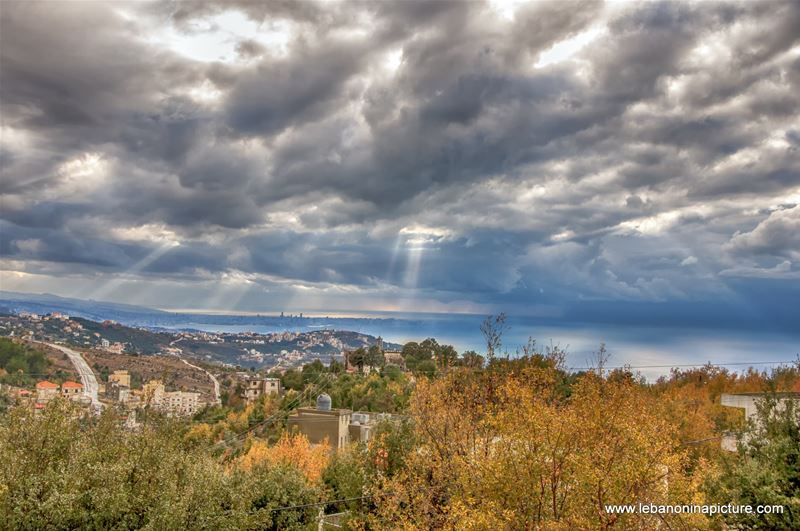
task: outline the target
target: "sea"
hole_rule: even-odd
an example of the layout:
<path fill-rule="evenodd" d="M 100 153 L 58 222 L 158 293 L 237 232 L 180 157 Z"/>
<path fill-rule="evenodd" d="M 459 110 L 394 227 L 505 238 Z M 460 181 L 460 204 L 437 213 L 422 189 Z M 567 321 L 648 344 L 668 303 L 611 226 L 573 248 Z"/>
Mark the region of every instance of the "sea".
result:
<path fill-rule="evenodd" d="M 651 381 L 670 372 L 671 368 L 688 368 L 709 363 L 726 367 L 733 371 L 741 371 L 751 367 L 762 371 L 780 365 L 792 365 L 800 359 L 800 333 L 745 330 L 737 328 L 718 329 L 703 327 L 654 326 L 543 322 L 535 317 L 511 317 L 506 322 L 498 355 L 513 357 L 520 354 L 523 347 L 533 340 L 540 349 L 558 347 L 566 351 L 566 364 L 574 370 L 595 367 L 598 352 L 603 344 L 608 357 L 606 364 L 607 368 L 627 366 Z M 326 329 L 344 329 L 381 337 L 387 341 L 402 344 L 434 337 L 440 344 L 451 344 L 460 352 L 472 350 L 482 354 L 488 348 L 480 328 L 486 316 L 465 314 L 361 314 L 355 315 L 335 315 L 260 324 L 235 325 L 210 322 L 206 313 L 202 322 L 194 322 L 188 314 L 185 322 L 169 324 L 171 329 L 192 329 L 213 332 L 247 332 L 270 333 L 289 330 L 299 332 Z"/>

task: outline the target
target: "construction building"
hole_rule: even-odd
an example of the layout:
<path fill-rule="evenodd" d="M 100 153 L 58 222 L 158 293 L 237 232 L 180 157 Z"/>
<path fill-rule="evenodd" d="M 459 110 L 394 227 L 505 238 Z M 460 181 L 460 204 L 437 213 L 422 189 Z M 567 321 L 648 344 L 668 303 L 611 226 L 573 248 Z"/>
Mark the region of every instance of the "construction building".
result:
<path fill-rule="evenodd" d="M 244 383 L 244 389 L 242 396 L 246 400 L 248 404 L 253 402 L 263 395 L 266 396 L 273 395 L 279 397 L 283 394 L 280 379 L 276 378 L 248 378 Z"/>
<path fill-rule="evenodd" d="M 115 382 L 120 385 L 126 387 L 131 388 L 131 376 L 127 370 L 116 370 L 108 376 L 108 382 L 110 383 Z"/>

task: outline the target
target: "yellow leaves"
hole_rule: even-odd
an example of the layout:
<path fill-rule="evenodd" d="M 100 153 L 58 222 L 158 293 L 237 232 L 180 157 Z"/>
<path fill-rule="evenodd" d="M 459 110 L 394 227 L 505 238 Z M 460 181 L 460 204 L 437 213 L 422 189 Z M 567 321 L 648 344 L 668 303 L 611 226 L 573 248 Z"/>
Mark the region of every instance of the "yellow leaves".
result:
<path fill-rule="evenodd" d="M 311 445 L 305 435 L 300 434 L 293 436 L 284 434 L 274 446 L 268 446 L 266 442 L 259 439 L 253 440 L 246 454 L 239 458 L 238 463 L 241 468 L 249 472 L 254 466 L 263 464 L 270 465 L 287 465 L 296 467 L 302 471 L 308 481 L 312 483 L 318 482 L 328 462 L 330 453 L 328 444 Z"/>
<path fill-rule="evenodd" d="M 239 412 L 231 411 L 227 416 L 225 421 L 228 428 L 230 430 L 237 433 L 242 432 L 248 429 L 248 420 L 250 411 L 252 406 L 247 406 L 245 409 Z"/>
<path fill-rule="evenodd" d="M 411 406 L 421 447 L 410 456 L 405 477 L 391 482 L 405 502 L 387 503 L 383 515 L 393 523 L 407 519 L 419 527 L 474 529 L 498 528 L 593 529 L 613 524 L 620 528 L 634 527 L 644 520 L 627 520 L 630 516 L 613 517 L 602 512 L 603 504 L 650 502 L 654 503 L 689 502 L 697 496 L 700 482 L 687 479 L 685 450 L 679 445 L 678 429 L 670 420 L 663 405 L 644 388 L 629 380 L 610 381 L 589 373 L 573 383 L 570 396 L 563 395 L 558 372 L 549 367 L 524 366 L 503 374 L 473 374 L 455 371 L 438 380 L 420 380 Z M 703 527 L 705 520 L 692 521 L 692 528 Z M 426 492 L 427 500 L 419 500 L 419 492 Z"/>
<path fill-rule="evenodd" d="M 200 423 L 192 426 L 187 432 L 184 437 L 187 442 L 198 444 L 199 443 L 208 442 L 212 440 L 214 433 L 212 427 L 208 424 L 204 423 Z"/>

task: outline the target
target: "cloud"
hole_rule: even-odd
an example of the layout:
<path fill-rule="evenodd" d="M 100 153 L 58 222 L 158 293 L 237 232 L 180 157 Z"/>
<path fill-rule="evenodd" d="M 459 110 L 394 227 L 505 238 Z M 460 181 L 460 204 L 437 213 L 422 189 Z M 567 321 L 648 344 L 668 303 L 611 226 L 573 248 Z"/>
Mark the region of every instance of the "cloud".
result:
<path fill-rule="evenodd" d="M 800 279 L 800 271 L 792 269 L 792 263 L 786 260 L 771 268 L 749 267 L 740 267 L 723 270 L 719 273 L 724 276 L 752 278 L 777 279 L 782 279 L 786 280 L 793 279 Z"/>
<path fill-rule="evenodd" d="M 739 255 L 749 255 L 754 254 L 784 257 L 800 257 L 800 204 L 792 207 L 778 209 L 772 212 L 752 230 L 747 232 L 737 232 L 725 246 L 732 252 Z"/>
<path fill-rule="evenodd" d="M 798 253 L 800 63 L 797 2 L 753 3 L 581 3 L 534 2 L 506 9 L 491 2 L 207 2 L 4 4 L 0 25 L 0 111 L 2 115 L 0 246 L 6 270 L 53 277 L 46 286 L 118 275 L 143 285 L 220 281 L 222 294 L 236 278 L 298 302 L 312 288 L 317 306 L 360 300 L 388 307 L 387 300 L 422 301 L 430 308 L 564 307 L 592 300 L 683 302 L 701 298 L 726 304 L 759 296 L 751 283 L 791 278 Z M 187 291 L 152 288 L 153 297 L 166 297 Z"/>

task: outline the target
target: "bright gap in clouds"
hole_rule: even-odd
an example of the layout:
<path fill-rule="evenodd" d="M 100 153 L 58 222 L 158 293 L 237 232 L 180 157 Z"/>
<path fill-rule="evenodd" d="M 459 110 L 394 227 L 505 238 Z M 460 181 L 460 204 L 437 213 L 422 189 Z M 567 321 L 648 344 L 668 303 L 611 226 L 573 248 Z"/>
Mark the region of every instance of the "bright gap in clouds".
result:
<path fill-rule="evenodd" d="M 578 34 L 573 37 L 558 42 L 548 49 L 540 53 L 538 60 L 534 66 L 537 68 L 542 68 L 552 64 L 558 63 L 570 58 L 599 37 L 608 31 L 604 26 L 597 26 L 589 29 Z"/>
<path fill-rule="evenodd" d="M 212 62 L 217 61 L 231 63 L 244 60 L 238 52 L 238 45 L 245 40 L 251 40 L 263 45 L 272 56 L 284 56 L 292 33 L 290 25 L 284 21 L 275 21 L 267 23 L 257 23 L 239 11 L 231 10 L 215 16 L 190 22 L 188 30 L 178 29 L 171 25 L 147 35 L 145 39 L 153 44 L 164 46 L 181 55 L 202 62 Z"/>

